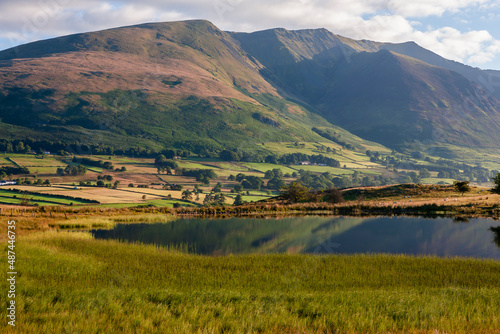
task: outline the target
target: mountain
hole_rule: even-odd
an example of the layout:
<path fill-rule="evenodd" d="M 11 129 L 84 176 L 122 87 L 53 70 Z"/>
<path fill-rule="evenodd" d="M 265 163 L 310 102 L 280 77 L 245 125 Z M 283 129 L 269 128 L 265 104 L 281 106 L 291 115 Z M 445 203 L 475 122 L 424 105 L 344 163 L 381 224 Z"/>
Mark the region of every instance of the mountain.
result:
<path fill-rule="evenodd" d="M 413 142 L 436 142 L 468 147 L 496 147 L 500 136 L 500 102 L 488 88 L 478 84 L 492 73 L 449 61 L 413 43 L 392 44 L 367 41 L 357 41 L 336 35 L 324 29 L 293 31 L 282 29 L 273 29 L 253 33 L 232 33 L 243 48 L 265 66 L 262 75 L 285 95 L 292 96 L 310 105 L 329 121 L 339 125 L 359 136 L 392 147 L 404 147 Z M 500 78 L 500 72 L 493 73 Z M 470 80 L 474 76 L 476 81 Z"/>
<path fill-rule="evenodd" d="M 243 151 L 265 150 L 260 143 L 278 141 L 334 141 L 363 148 L 366 144 L 360 137 L 394 148 L 406 149 L 416 142 L 431 142 L 435 145 L 481 148 L 495 147 L 500 137 L 500 98 L 491 80 L 498 72 L 480 70 L 447 60 L 413 43 L 394 44 L 352 40 L 321 29 L 293 31 L 274 29 L 252 33 L 223 32 L 208 21 L 152 23 L 67 36 L 31 43 L 0 52 L 0 138 L 41 140 L 71 144 L 106 145 L 115 149 L 137 147 L 157 149 L 168 147 L 185 149 L 195 152 L 217 152 L 225 148 Z"/>
<path fill-rule="evenodd" d="M 250 58 L 235 42 L 231 36 L 205 21 L 180 22 L 149 24 L 74 35 L 36 42 L 0 52 L 0 111 L 2 132 L 8 137 L 28 136 L 37 139 L 110 145 L 115 147 L 143 146 L 153 148 L 174 147 L 198 151 L 203 150 L 216 151 L 226 148 L 248 146 L 250 142 L 303 140 L 314 141 L 323 139 L 310 129 L 316 124 L 329 125 L 327 121 L 297 105 L 281 99 L 275 88 L 260 75 L 261 65 Z"/>

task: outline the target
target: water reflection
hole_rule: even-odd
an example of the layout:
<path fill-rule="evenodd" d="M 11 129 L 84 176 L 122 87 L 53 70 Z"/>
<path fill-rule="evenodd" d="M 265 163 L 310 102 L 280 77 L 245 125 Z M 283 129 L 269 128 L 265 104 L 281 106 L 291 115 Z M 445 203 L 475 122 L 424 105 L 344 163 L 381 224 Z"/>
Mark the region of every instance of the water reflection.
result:
<path fill-rule="evenodd" d="M 493 240 L 496 245 L 500 248 L 500 226 L 496 227 L 490 227 L 490 230 L 493 232 L 494 236 Z"/>
<path fill-rule="evenodd" d="M 95 238 L 110 239 L 154 244 L 171 248 L 181 248 L 193 253 L 213 255 L 260 253 L 335 253 L 342 254 L 365 253 L 380 253 L 445 256 L 461 256 L 500 259 L 500 226 L 492 220 L 484 219 L 472 219 L 460 222 L 450 218 L 439 218 L 435 219 L 400 217 L 356 218 L 334 217 L 294 217 L 279 219 L 251 218 L 207 219 L 181 219 L 165 224 L 144 224 L 118 225 L 112 230 L 98 230 L 92 231 Z M 490 233 L 494 233 L 493 243 Z"/>

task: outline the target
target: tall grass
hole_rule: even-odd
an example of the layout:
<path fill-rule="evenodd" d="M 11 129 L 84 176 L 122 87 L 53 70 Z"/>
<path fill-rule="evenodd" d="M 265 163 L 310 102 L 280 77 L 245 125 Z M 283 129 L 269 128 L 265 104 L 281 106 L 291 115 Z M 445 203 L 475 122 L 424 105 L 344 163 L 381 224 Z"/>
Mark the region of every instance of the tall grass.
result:
<path fill-rule="evenodd" d="M 151 223 L 159 223 L 171 221 L 174 217 L 172 215 L 158 214 L 150 213 L 148 214 L 124 215 L 105 217 L 76 217 L 61 221 L 53 222 L 48 225 L 51 227 L 58 227 L 62 229 L 71 229 L 100 228 L 112 228 L 119 223 L 128 223 L 137 222 L 150 224 Z"/>
<path fill-rule="evenodd" d="M 357 333 L 402 332 L 497 333 L 500 326 L 500 262 L 489 260 L 422 258 L 380 255 L 332 256 L 300 255 L 259 255 L 215 257 L 196 256 L 152 246 L 95 240 L 89 234 L 51 231 L 24 236 L 17 243 L 19 275 L 17 300 L 18 308 L 18 331 L 23 332 L 50 333 L 76 332 L 93 333 L 113 332 L 162 333 Z M 0 331 L 6 331 L 6 320 L 0 323 Z M 6 261 L 1 261 L 0 270 L 6 272 Z M 2 280 L 0 288 L 7 292 L 6 281 Z M 0 301 L 5 305 L 6 294 L 0 294 Z M 5 320 L 5 307 L 1 313 Z"/>

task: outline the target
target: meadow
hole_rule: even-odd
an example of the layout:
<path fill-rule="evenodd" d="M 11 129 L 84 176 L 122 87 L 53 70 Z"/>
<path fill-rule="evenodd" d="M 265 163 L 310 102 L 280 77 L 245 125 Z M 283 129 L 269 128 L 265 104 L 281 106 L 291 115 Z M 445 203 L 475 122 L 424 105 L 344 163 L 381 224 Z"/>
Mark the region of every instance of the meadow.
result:
<path fill-rule="evenodd" d="M 17 285 L 17 333 L 82 332 L 86 333 L 119 332 L 150 333 L 345 333 L 497 333 L 500 326 L 500 263 L 496 261 L 377 255 L 333 256 L 298 255 L 260 255 L 213 257 L 189 255 L 179 250 L 93 239 L 89 233 L 59 232 L 52 231 L 24 236 L 17 243 L 19 278 Z M 1 321 L 0 330 L 8 333 L 6 321 Z M 0 270 L 6 272 L 6 261 L 1 261 Z M 2 280 L 0 290 L 7 291 L 6 281 Z M 1 302 L 5 304 L 6 294 L 1 294 Z M 1 309 L 4 320 L 6 310 Z"/>

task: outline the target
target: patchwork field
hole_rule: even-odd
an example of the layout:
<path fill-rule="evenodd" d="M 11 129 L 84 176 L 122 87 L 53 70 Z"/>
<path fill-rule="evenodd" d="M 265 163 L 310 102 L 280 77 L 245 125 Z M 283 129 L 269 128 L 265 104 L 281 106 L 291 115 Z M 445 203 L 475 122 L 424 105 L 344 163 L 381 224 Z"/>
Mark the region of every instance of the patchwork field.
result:
<path fill-rule="evenodd" d="M 225 161 L 218 158 L 212 158 L 192 156 L 174 160 L 179 167 L 190 170 L 212 170 L 217 175 L 205 185 L 192 176 L 175 175 L 175 169 L 170 176 L 164 171 L 159 173 L 153 158 L 139 158 L 103 155 L 95 156 L 78 156 L 74 163 L 73 158 L 51 155 L 39 156 L 24 154 L 10 154 L 0 157 L 0 166 L 10 167 L 19 166 L 28 168 L 30 175 L 8 176 L 10 180 L 20 176 L 18 185 L 8 187 L 31 192 L 70 196 L 87 200 L 94 200 L 103 205 L 171 205 L 175 203 L 188 206 L 188 202 L 182 201 L 184 190 L 194 191 L 196 187 L 202 191 L 198 196 L 190 199 L 192 205 L 202 205 L 206 195 L 218 184 L 222 187 L 222 192 L 226 197 L 225 204 L 232 204 L 237 194 L 234 189 L 241 183 L 229 177 L 243 174 L 250 177 L 259 177 L 262 181 L 262 192 L 255 193 L 256 189 L 246 188 L 239 191 L 243 197 L 243 201 L 258 201 L 277 195 L 276 189 L 265 188 L 269 179 L 264 179 L 265 172 L 278 169 L 285 175 L 284 182 L 289 183 L 301 177 L 302 173 L 310 173 L 311 177 L 320 177 L 324 174 L 331 178 L 335 177 L 361 184 L 361 179 L 394 178 L 401 174 L 413 172 L 419 174 L 419 170 L 403 169 L 392 170 L 386 167 L 385 159 L 372 163 L 369 156 L 359 151 L 351 151 L 328 142 L 306 143 L 282 142 L 261 143 L 262 147 L 278 154 L 302 153 L 312 155 L 322 154 L 326 157 L 337 159 L 340 163 L 340 168 L 324 166 L 295 164 L 289 165 L 272 164 L 263 162 Z M 79 158 L 84 159 L 100 160 L 112 164 L 113 168 L 107 169 L 96 166 L 84 165 L 87 172 L 83 175 L 56 175 L 57 168 L 65 169 L 68 165 L 77 167 Z M 424 184 L 450 184 L 455 180 L 451 178 L 438 178 L 438 171 L 431 171 L 429 176 L 418 181 Z M 5 195 L 0 204 L 20 204 L 20 200 Z M 81 205 L 77 199 L 68 203 L 59 201 L 62 205 Z M 50 182 L 51 187 L 40 187 L 33 184 L 42 182 Z M 414 161 L 422 166 L 431 166 L 430 161 Z M 391 154 L 387 150 L 379 147 L 377 154 Z M 98 179 L 104 179 L 104 186 L 97 187 Z M 171 191 L 171 186 L 182 187 Z M 326 147 L 336 151 L 326 152 Z M 349 184 L 343 187 L 355 186 L 357 184 Z M 38 205 L 44 203 L 39 198 Z M 166 200 L 173 200 L 172 204 Z"/>

